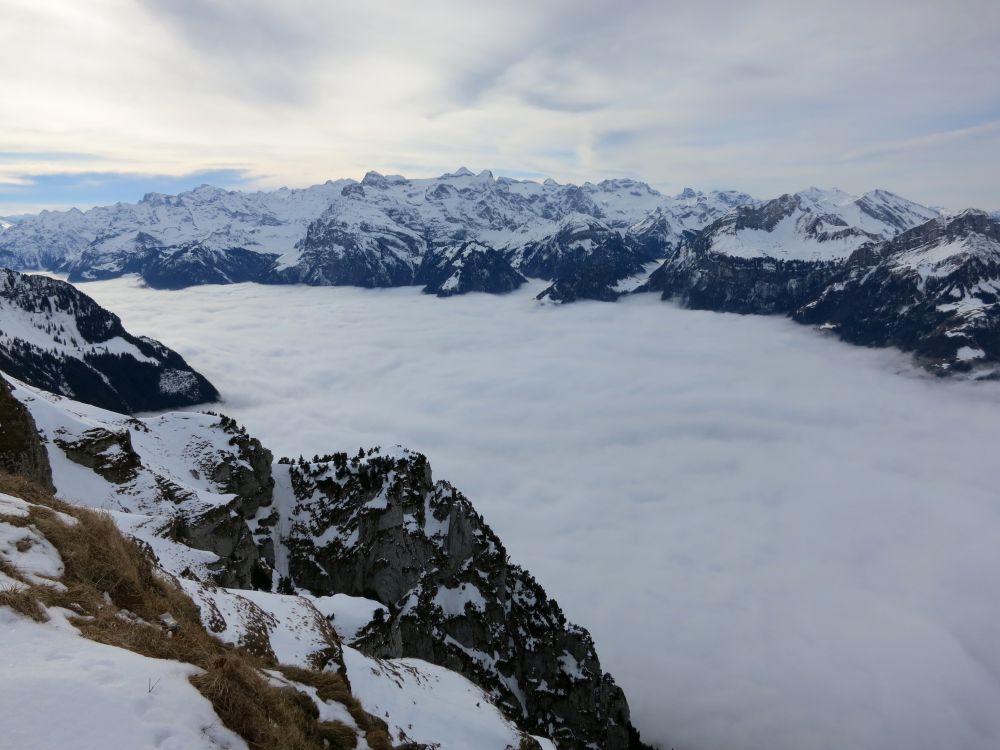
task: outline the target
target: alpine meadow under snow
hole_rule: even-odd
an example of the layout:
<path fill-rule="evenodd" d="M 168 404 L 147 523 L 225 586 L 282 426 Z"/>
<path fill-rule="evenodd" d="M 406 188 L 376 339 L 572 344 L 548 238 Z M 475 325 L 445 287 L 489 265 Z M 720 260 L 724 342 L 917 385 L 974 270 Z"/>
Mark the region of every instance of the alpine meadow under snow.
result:
<path fill-rule="evenodd" d="M 898 351 L 855 348 L 784 319 L 684 310 L 644 294 L 610 305 L 588 301 L 559 307 L 537 303 L 540 281 L 502 297 L 472 294 L 442 302 L 413 288 L 373 290 L 241 284 L 154 292 L 128 277 L 83 285 L 85 292 L 121 316 L 126 326 L 167 343 L 221 389 L 224 410 L 282 456 L 398 443 L 422 452 L 477 505 L 516 559 L 529 567 L 570 618 L 590 628 L 604 665 L 625 689 L 643 739 L 687 750 L 819 749 L 852 747 L 995 748 L 1000 742 L 1000 604 L 992 593 L 1000 573 L 995 447 L 1000 436 L 1000 385 L 930 379 Z"/>

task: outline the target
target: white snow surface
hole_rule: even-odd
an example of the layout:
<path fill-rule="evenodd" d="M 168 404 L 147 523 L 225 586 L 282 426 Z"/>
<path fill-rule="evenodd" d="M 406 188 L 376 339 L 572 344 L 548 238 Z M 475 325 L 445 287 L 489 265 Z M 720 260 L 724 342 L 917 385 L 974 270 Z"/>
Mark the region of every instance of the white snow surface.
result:
<path fill-rule="evenodd" d="M 446 617 L 459 617 L 465 615 L 466 607 L 469 606 L 476 610 L 485 611 L 485 600 L 478 588 L 470 583 L 463 583 L 455 588 L 449 588 L 441 585 L 436 593 L 433 602 L 436 606 L 440 607 Z"/>
<path fill-rule="evenodd" d="M 313 666 L 323 651 L 331 647 L 332 631 L 324 617 L 313 605 L 310 597 L 286 595 L 257 591 L 220 588 L 178 577 L 179 584 L 201 609 L 202 619 L 206 629 L 222 641 L 232 645 L 245 645 L 248 638 L 266 637 L 278 663 L 305 667 Z"/>
<path fill-rule="evenodd" d="M 148 658 L 126 650 L 81 638 L 58 610 L 49 609 L 50 621 L 41 625 L 0 606 L 0 712 L 3 720 L 0 747 L 15 750 L 69 748 L 76 750 L 106 750 L 113 748 L 176 750 L 246 750 L 243 740 L 224 727 L 210 704 L 187 679 L 201 670 L 175 661 Z"/>
<path fill-rule="evenodd" d="M 991 750 L 1000 744 L 1000 599 L 990 595 L 1000 577 L 1000 507 L 996 498 L 996 446 L 1000 440 L 1000 384 L 939 381 L 921 374 L 898 352 L 852 347 L 782 319 L 683 310 L 646 294 L 614 304 L 535 305 L 537 282 L 502 298 L 461 297 L 442 303 L 414 290 L 233 286 L 155 293 L 125 279 L 85 285 L 85 290 L 137 329 L 165 340 L 221 387 L 229 412 L 280 456 L 401 444 L 428 454 L 436 476 L 456 483 L 499 534 L 513 560 L 527 567 L 573 620 L 591 629 L 604 667 L 623 685 L 644 738 L 678 748 L 812 750 L 844 747 Z"/>
<path fill-rule="evenodd" d="M 223 492 L 209 476 L 209 471 L 225 456 L 233 454 L 228 435 L 216 426 L 220 419 L 207 414 L 188 412 L 175 412 L 137 419 L 43 392 L 9 377 L 15 396 L 27 406 L 46 445 L 57 495 L 68 502 L 111 512 L 120 528 L 151 545 L 166 570 L 177 575 L 187 567 L 202 578 L 208 578 L 207 565 L 217 560 L 215 554 L 172 543 L 160 535 L 177 513 L 173 502 L 162 498 L 157 484 L 165 480 L 187 495 L 184 508 L 189 511 L 206 510 L 230 502 L 234 496 Z M 115 484 L 68 458 L 55 441 L 75 442 L 86 432 L 95 428 L 114 433 L 128 432 L 135 452 L 141 457 L 142 465 L 134 479 L 123 484 Z M 114 444 L 105 455 L 120 453 L 121 449 Z"/>
<path fill-rule="evenodd" d="M 744 229 L 737 232 L 716 234 L 712 243 L 712 251 L 738 257 L 773 257 L 778 259 L 824 261 L 846 258 L 863 243 L 855 236 L 818 241 L 803 234 L 803 216 L 794 214 L 783 219 L 770 231 L 758 229 Z"/>
<path fill-rule="evenodd" d="M 372 659 L 349 647 L 344 648 L 344 660 L 352 690 L 369 712 L 388 722 L 392 739 L 400 744 L 406 740 L 431 744 L 440 750 L 505 750 L 519 745 L 520 734 L 515 726 L 505 718 L 481 689 L 459 674 L 418 659 Z"/>
<path fill-rule="evenodd" d="M 28 516 L 31 504 L 20 498 L 8 495 L 4 493 L 0 493 L 0 516 L 7 516 L 17 518 L 23 518 Z"/>
<path fill-rule="evenodd" d="M 349 644 L 363 628 L 373 620 L 377 612 L 382 611 L 388 616 L 387 608 L 379 602 L 361 597 L 350 596 L 345 594 L 334 594 L 334 595 L 310 598 L 314 607 L 325 616 L 332 619 L 332 624 L 335 631 L 345 644 Z"/>
<path fill-rule="evenodd" d="M 230 501 L 234 495 L 221 493 L 217 485 L 201 472 L 196 477 L 192 470 L 216 464 L 219 457 L 232 454 L 228 435 L 216 427 L 220 418 L 203 413 L 174 412 L 138 419 L 50 394 L 8 377 L 17 398 L 26 404 L 46 444 L 58 496 L 72 503 L 107 510 L 141 512 L 160 510 L 161 506 L 155 487 L 157 475 L 167 478 L 192 494 L 189 507 L 210 508 Z M 101 477 L 89 469 L 69 460 L 54 441 L 61 440 L 72 443 L 93 428 L 115 433 L 129 432 L 133 448 L 144 460 L 138 476 L 125 490 Z"/>
<path fill-rule="evenodd" d="M 14 566 L 29 584 L 53 585 L 53 579 L 61 578 L 64 568 L 61 556 L 54 546 L 32 526 L 22 527 L 0 521 L 0 559 Z"/>
<path fill-rule="evenodd" d="M 858 198 L 836 188 L 825 190 L 813 187 L 795 194 L 798 206 L 769 230 L 745 228 L 737 229 L 734 222 L 713 230 L 711 247 L 714 252 L 745 258 L 770 257 L 785 260 L 829 261 L 844 259 L 864 244 L 894 237 L 901 231 L 921 224 L 938 216 L 938 212 L 883 190 L 872 191 Z"/>
<path fill-rule="evenodd" d="M 1000 257 L 1000 244 L 982 235 L 973 234 L 951 241 L 932 242 L 898 254 L 892 257 L 892 265 L 894 269 L 915 271 L 923 278 L 945 276 L 955 271 L 972 258 L 978 258 L 986 262 L 996 262 Z"/>

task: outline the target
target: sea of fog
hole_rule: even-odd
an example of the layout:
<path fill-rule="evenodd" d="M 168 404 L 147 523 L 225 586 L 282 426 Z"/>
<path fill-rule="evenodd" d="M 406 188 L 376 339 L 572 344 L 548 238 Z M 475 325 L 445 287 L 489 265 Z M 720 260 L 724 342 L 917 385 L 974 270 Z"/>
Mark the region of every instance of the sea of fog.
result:
<path fill-rule="evenodd" d="M 436 475 L 463 489 L 503 539 L 512 558 L 531 570 L 572 619 L 591 629 L 604 665 L 624 687 L 644 738 L 681 750 L 843 750 L 847 748 L 1000 748 L 1000 384 L 949 383 L 919 375 L 900 353 L 855 348 L 784 320 L 682 310 L 648 295 L 614 304 L 579 303 L 557 309 L 534 302 L 537 285 L 505 297 L 475 295 L 441 301 L 411 289 L 377 290 L 242 285 L 156 292 L 124 279 L 80 286 L 138 333 L 158 338 L 181 353 L 223 391 L 224 409 L 279 454 L 304 455 L 399 443 L 429 455 Z"/>

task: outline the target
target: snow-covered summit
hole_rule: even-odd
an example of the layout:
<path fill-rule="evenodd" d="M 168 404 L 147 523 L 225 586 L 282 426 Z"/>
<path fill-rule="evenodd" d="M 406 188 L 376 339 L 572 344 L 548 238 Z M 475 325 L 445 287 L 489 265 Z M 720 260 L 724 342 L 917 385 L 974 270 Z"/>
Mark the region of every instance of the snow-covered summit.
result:
<path fill-rule="evenodd" d="M 765 203 L 740 206 L 705 229 L 706 245 L 712 253 L 746 258 L 771 257 L 790 260 L 829 261 L 844 259 L 861 246 L 889 239 L 938 215 L 936 211 L 883 190 L 872 191 L 859 198 L 836 188 L 826 189 L 812 187 L 794 194 L 787 194 Z"/>

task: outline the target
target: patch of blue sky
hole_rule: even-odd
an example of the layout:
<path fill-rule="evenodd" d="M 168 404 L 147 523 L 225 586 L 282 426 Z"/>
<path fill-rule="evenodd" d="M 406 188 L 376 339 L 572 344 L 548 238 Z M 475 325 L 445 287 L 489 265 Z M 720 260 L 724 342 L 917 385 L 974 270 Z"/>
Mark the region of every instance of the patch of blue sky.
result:
<path fill-rule="evenodd" d="M 200 171 L 178 176 L 95 171 L 88 172 L 23 175 L 23 183 L 0 184 L 0 215 L 20 210 L 27 206 L 49 206 L 86 208 L 120 202 L 136 202 L 149 192 L 175 194 L 206 184 L 228 189 L 247 187 L 251 181 L 246 171 L 235 169 L 217 169 Z"/>

